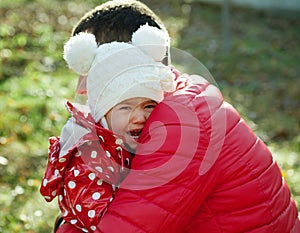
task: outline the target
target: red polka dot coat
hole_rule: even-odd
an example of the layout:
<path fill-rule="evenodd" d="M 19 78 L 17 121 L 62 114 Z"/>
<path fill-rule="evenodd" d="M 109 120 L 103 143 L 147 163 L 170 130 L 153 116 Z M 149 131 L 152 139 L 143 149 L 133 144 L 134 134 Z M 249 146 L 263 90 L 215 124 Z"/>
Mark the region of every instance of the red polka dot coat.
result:
<path fill-rule="evenodd" d="M 59 137 L 52 137 L 49 139 L 50 143 L 47 168 L 40 188 L 40 192 L 49 203 L 56 197 L 58 197 L 58 201 L 64 220 L 68 222 L 84 232 L 91 232 L 95 230 L 97 225 L 109 204 L 113 199 L 122 179 L 127 175 L 132 156 L 124 148 L 122 139 L 108 130 L 93 122 L 91 115 L 86 116 L 82 113 L 76 110 L 74 106 L 68 102 L 67 107 L 75 119 L 76 123 L 90 130 L 90 132 L 85 135 L 63 156 L 59 156 L 61 147 Z"/>

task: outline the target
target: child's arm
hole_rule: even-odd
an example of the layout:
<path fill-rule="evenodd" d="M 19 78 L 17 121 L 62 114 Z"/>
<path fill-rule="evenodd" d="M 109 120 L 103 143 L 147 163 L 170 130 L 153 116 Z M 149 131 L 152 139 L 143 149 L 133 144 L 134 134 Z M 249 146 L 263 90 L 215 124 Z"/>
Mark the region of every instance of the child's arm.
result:
<path fill-rule="evenodd" d="M 105 145 L 97 135 L 89 133 L 82 138 L 79 144 L 74 146 L 65 156 L 59 157 L 59 137 L 50 139 L 51 144 L 49 154 L 49 160 L 42 186 L 41 187 L 41 193 L 47 201 L 51 201 L 57 196 L 64 220 L 72 224 L 80 229 L 94 230 L 108 206 L 113 199 L 118 188 L 119 184 L 126 174 L 121 169 L 119 154 L 120 151 L 113 146 L 109 146 L 109 139 Z M 124 159 L 128 158 L 125 155 L 120 157 Z M 101 138 L 108 139 L 105 136 Z"/>

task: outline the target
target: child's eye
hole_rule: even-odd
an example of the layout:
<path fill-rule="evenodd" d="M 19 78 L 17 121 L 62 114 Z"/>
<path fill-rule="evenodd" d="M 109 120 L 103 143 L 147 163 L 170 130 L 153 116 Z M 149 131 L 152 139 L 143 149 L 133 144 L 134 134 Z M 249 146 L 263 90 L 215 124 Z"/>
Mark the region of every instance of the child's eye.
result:
<path fill-rule="evenodd" d="M 129 106 L 121 106 L 120 105 L 119 110 L 131 110 L 131 107 Z"/>
<path fill-rule="evenodd" d="M 156 104 L 149 104 L 144 107 L 147 109 L 153 109 L 158 105 Z"/>

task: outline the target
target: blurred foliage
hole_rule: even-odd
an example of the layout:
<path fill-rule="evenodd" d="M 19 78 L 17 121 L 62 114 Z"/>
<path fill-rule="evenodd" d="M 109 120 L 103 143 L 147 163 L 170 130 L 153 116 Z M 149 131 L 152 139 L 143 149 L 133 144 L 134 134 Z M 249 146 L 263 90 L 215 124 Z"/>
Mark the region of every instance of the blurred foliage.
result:
<path fill-rule="evenodd" d="M 68 116 L 64 106 L 65 100 L 73 98 L 77 77 L 67 69 L 62 57 L 63 45 L 68 38 L 74 25 L 85 12 L 104 1 L 78 0 L 73 1 L 43 0 L 0 0 L 1 25 L 0 30 L 0 110 L 0 232 L 10 233 L 25 232 L 50 232 L 52 228 L 58 209 L 55 202 L 50 204 L 45 202 L 38 192 L 47 159 L 48 137 L 59 133 Z M 255 132 L 268 144 L 280 166 L 296 201 L 300 204 L 300 133 L 300 107 L 299 88 L 300 80 L 297 76 L 300 70 L 298 63 L 300 59 L 300 21 L 289 14 L 257 11 L 238 8 L 231 9 L 231 53 L 225 53 L 223 48 L 221 8 L 217 6 L 201 4 L 197 1 L 162 1 L 150 0 L 145 2 L 162 18 L 170 32 L 173 46 L 189 52 L 204 64 L 210 71 L 223 93 L 225 99 L 236 107 Z"/>

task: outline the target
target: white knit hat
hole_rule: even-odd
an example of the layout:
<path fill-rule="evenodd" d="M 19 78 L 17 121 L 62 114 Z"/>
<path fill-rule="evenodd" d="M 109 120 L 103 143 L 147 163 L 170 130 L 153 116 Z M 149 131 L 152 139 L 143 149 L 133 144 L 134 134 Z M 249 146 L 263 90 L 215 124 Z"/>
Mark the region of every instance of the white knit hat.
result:
<path fill-rule="evenodd" d="M 79 74 L 83 75 L 87 75 L 87 91 L 88 101 L 94 121 L 99 122 L 108 111 L 117 104 L 127 99 L 137 97 L 143 97 L 151 99 L 158 102 L 162 100 L 165 92 L 169 92 L 174 91 L 173 74 L 169 68 L 161 63 L 166 53 L 169 43 L 169 38 L 162 30 L 146 25 L 144 25 L 133 34 L 132 39 L 132 44 L 121 42 L 115 42 L 103 44 L 98 47 L 94 35 L 87 33 L 81 33 L 73 37 L 65 44 L 64 51 L 64 58 L 70 68 Z"/>

